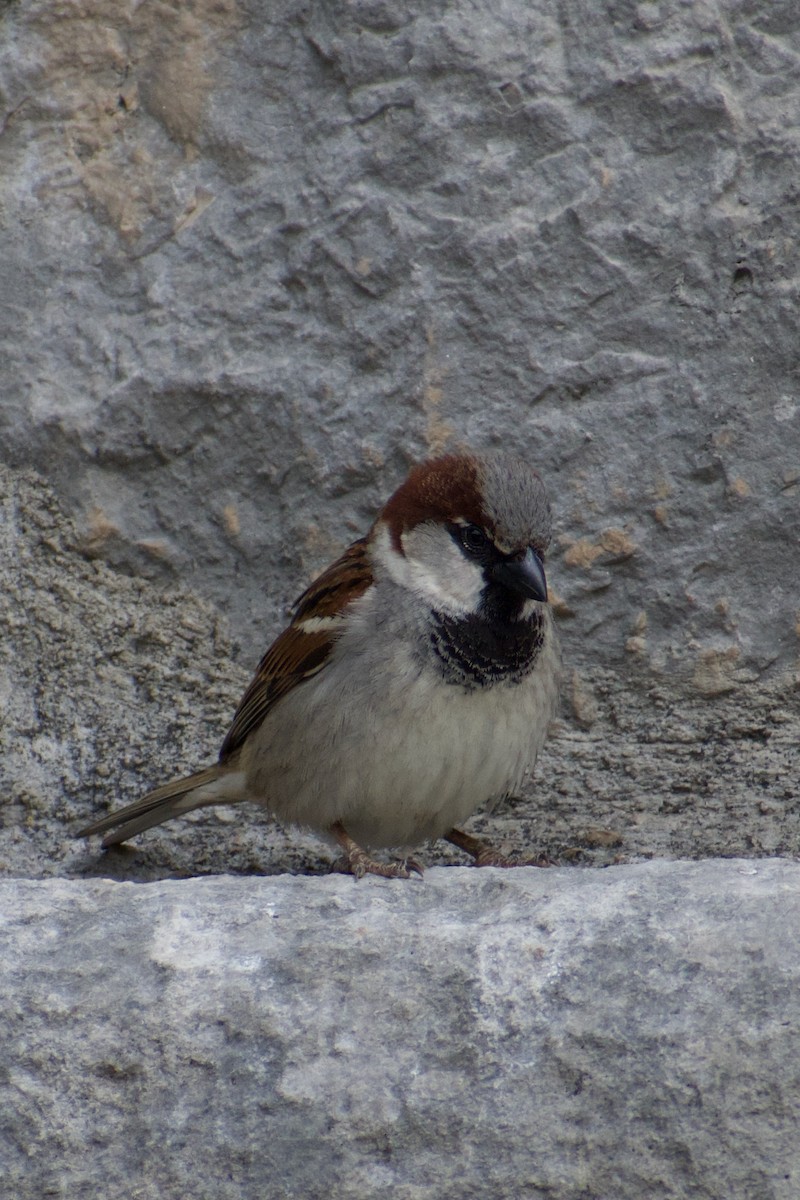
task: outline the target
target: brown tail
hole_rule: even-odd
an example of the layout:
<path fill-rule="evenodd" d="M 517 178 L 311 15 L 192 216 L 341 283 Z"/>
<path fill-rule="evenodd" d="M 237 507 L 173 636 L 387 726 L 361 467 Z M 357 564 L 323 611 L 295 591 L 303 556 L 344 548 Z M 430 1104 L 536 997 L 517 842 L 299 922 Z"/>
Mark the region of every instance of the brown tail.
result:
<path fill-rule="evenodd" d="M 229 767 L 215 765 L 184 778 L 173 781 L 153 790 L 134 803 L 78 831 L 76 837 L 85 837 L 114 830 L 103 838 L 103 846 L 111 846 L 120 843 L 145 830 L 200 807 L 220 803 L 241 801 L 246 798 L 242 788 L 241 776 Z"/>

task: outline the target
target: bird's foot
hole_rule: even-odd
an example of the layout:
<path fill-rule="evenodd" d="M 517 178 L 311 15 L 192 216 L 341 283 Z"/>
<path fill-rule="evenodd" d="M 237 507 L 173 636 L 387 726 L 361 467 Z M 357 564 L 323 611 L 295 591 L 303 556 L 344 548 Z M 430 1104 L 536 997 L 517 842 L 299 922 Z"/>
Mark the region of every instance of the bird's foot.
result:
<path fill-rule="evenodd" d="M 400 862 L 383 863 L 374 859 L 350 837 L 340 822 L 336 822 L 331 828 L 331 832 L 345 852 L 335 863 L 332 870 L 352 875 L 358 879 L 367 874 L 371 874 L 386 878 L 408 879 L 414 874 L 422 877 L 424 868 L 417 860 L 410 858 Z"/>
<path fill-rule="evenodd" d="M 424 868 L 416 860 L 412 859 L 390 863 L 383 863 L 372 858 L 363 849 L 356 855 L 342 855 L 333 863 L 333 871 L 352 875 L 358 879 L 367 874 L 375 875 L 386 878 L 409 879 L 414 874 L 422 877 Z"/>
<path fill-rule="evenodd" d="M 553 861 L 546 856 L 534 856 L 521 859 L 510 858 L 496 850 L 487 843 L 454 827 L 444 838 L 472 856 L 473 861 L 472 865 L 476 867 L 491 866 L 501 868 L 508 868 L 526 866 L 546 867 L 554 865 Z"/>

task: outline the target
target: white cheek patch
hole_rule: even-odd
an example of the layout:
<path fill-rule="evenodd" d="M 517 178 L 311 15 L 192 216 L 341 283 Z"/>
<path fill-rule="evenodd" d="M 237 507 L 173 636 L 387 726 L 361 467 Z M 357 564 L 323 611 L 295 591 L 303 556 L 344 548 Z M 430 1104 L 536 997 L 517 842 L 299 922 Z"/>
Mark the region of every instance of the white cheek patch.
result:
<path fill-rule="evenodd" d="M 441 526 L 432 522 L 424 522 L 401 536 L 404 556 L 399 555 L 391 546 L 387 529 L 380 529 L 375 540 L 375 555 L 394 581 L 423 598 L 433 607 L 450 615 L 459 616 L 473 613 L 477 610 L 485 583 L 482 571 L 478 565 L 466 559 L 447 531 Z"/>

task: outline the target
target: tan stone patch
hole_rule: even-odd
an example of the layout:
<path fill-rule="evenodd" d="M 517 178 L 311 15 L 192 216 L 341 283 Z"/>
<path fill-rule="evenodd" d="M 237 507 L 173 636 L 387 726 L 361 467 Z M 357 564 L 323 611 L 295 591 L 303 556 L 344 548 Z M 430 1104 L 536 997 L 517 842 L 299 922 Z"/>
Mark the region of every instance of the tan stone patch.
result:
<path fill-rule="evenodd" d="M 611 528 L 604 531 L 600 537 L 600 544 L 603 550 L 615 557 L 630 557 L 638 547 L 624 530 L 616 528 Z"/>
<path fill-rule="evenodd" d="M 584 728 L 588 728 L 597 720 L 599 713 L 599 707 L 593 689 L 577 670 L 573 670 L 571 677 L 570 701 L 573 713 L 576 719 Z"/>
<path fill-rule="evenodd" d="M 569 566 L 576 566 L 588 570 L 592 565 L 604 552 L 603 547 L 591 542 L 587 539 L 579 539 L 571 544 L 564 554 L 564 562 Z"/>
<path fill-rule="evenodd" d="M 215 66 L 221 41 L 236 31 L 239 21 L 235 0 L 193 0 L 186 4 L 116 0 L 74 0 L 68 5 L 56 5 L 40 0 L 28 10 L 28 28 L 40 39 L 42 67 L 37 103 L 45 108 L 52 121 L 41 150 L 46 169 L 37 192 L 43 198 L 52 193 L 81 189 L 100 207 L 123 239 L 134 240 L 153 217 L 172 218 L 178 231 L 196 220 L 212 200 L 201 188 L 183 207 L 175 195 L 175 176 L 196 153 L 195 144 L 200 137 L 207 103 L 215 83 Z"/>
<path fill-rule="evenodd" d="M 741 652 L 737 646 L 731 646 L 726 649 L 706 649 L 699 653 L 692 677 L 692 685 L 701 694 L 707 696 L 717 696 L 736 689 L 740 685 L 735 673 Z"/>
<path fill-rule="evenodd" d="M 624 530 L 616 528 L 609 528 L 601 533 L 596 543 L 584 538 L 568 543 L 564 556 L 564 561 L 567 565 L 589 569 L 597 559 L 606 554 L 619 558 L 630 557 L 638 547 Z M 563 544 L 566 539 L 561 539 Z"/>
<path fill-rule="evenodd" d="M 237 537 L 241 529 L 241 523 L 238 511 L 235 505 L 229 504 L 223 508 L 222 513 L 223 522 L 226 534 L 230 537 Z"/>
<path fill-rule="evenodd" d="M 431 455 L 441 454 L 452 440 L 454 431 L 452 426 L 442 417 L 441 410 L 444 399 L 443 383 L 446 369 L 438 359 L 436 330 L 433 326 L 429 326 L 426 331 L 427 349 L 424 362 L 423 407 L 426 418 L 425 441 L 428 450 Z"/>
<path fill-rule="evenodd" d="M 119 534 L 119 529 L 108 517 L 100 507 L 93 507 L 88 514 L 87 529 L 78 537 L 77 548 L 88 557 L 93 557 L 101 555 L 106 544 L 112 537 Z"/>

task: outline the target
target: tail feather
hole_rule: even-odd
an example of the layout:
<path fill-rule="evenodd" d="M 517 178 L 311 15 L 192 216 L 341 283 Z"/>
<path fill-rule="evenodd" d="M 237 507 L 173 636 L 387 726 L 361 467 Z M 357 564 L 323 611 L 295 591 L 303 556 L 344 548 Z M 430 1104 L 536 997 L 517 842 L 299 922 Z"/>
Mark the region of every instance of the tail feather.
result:
<path fill-rule="evenodd" d="M 245 799 L 242 776 L 228 767 L 215 765 L 184 778 L 172 781 L 155 789 L 130 805 L 106 816 L 79 831 L 75 836 L 84 837 L 104 833 L 103 846 L 111 846 L 120 843 L 145 830 L 200 807 L 226 802 L 231 803 Z"/>

